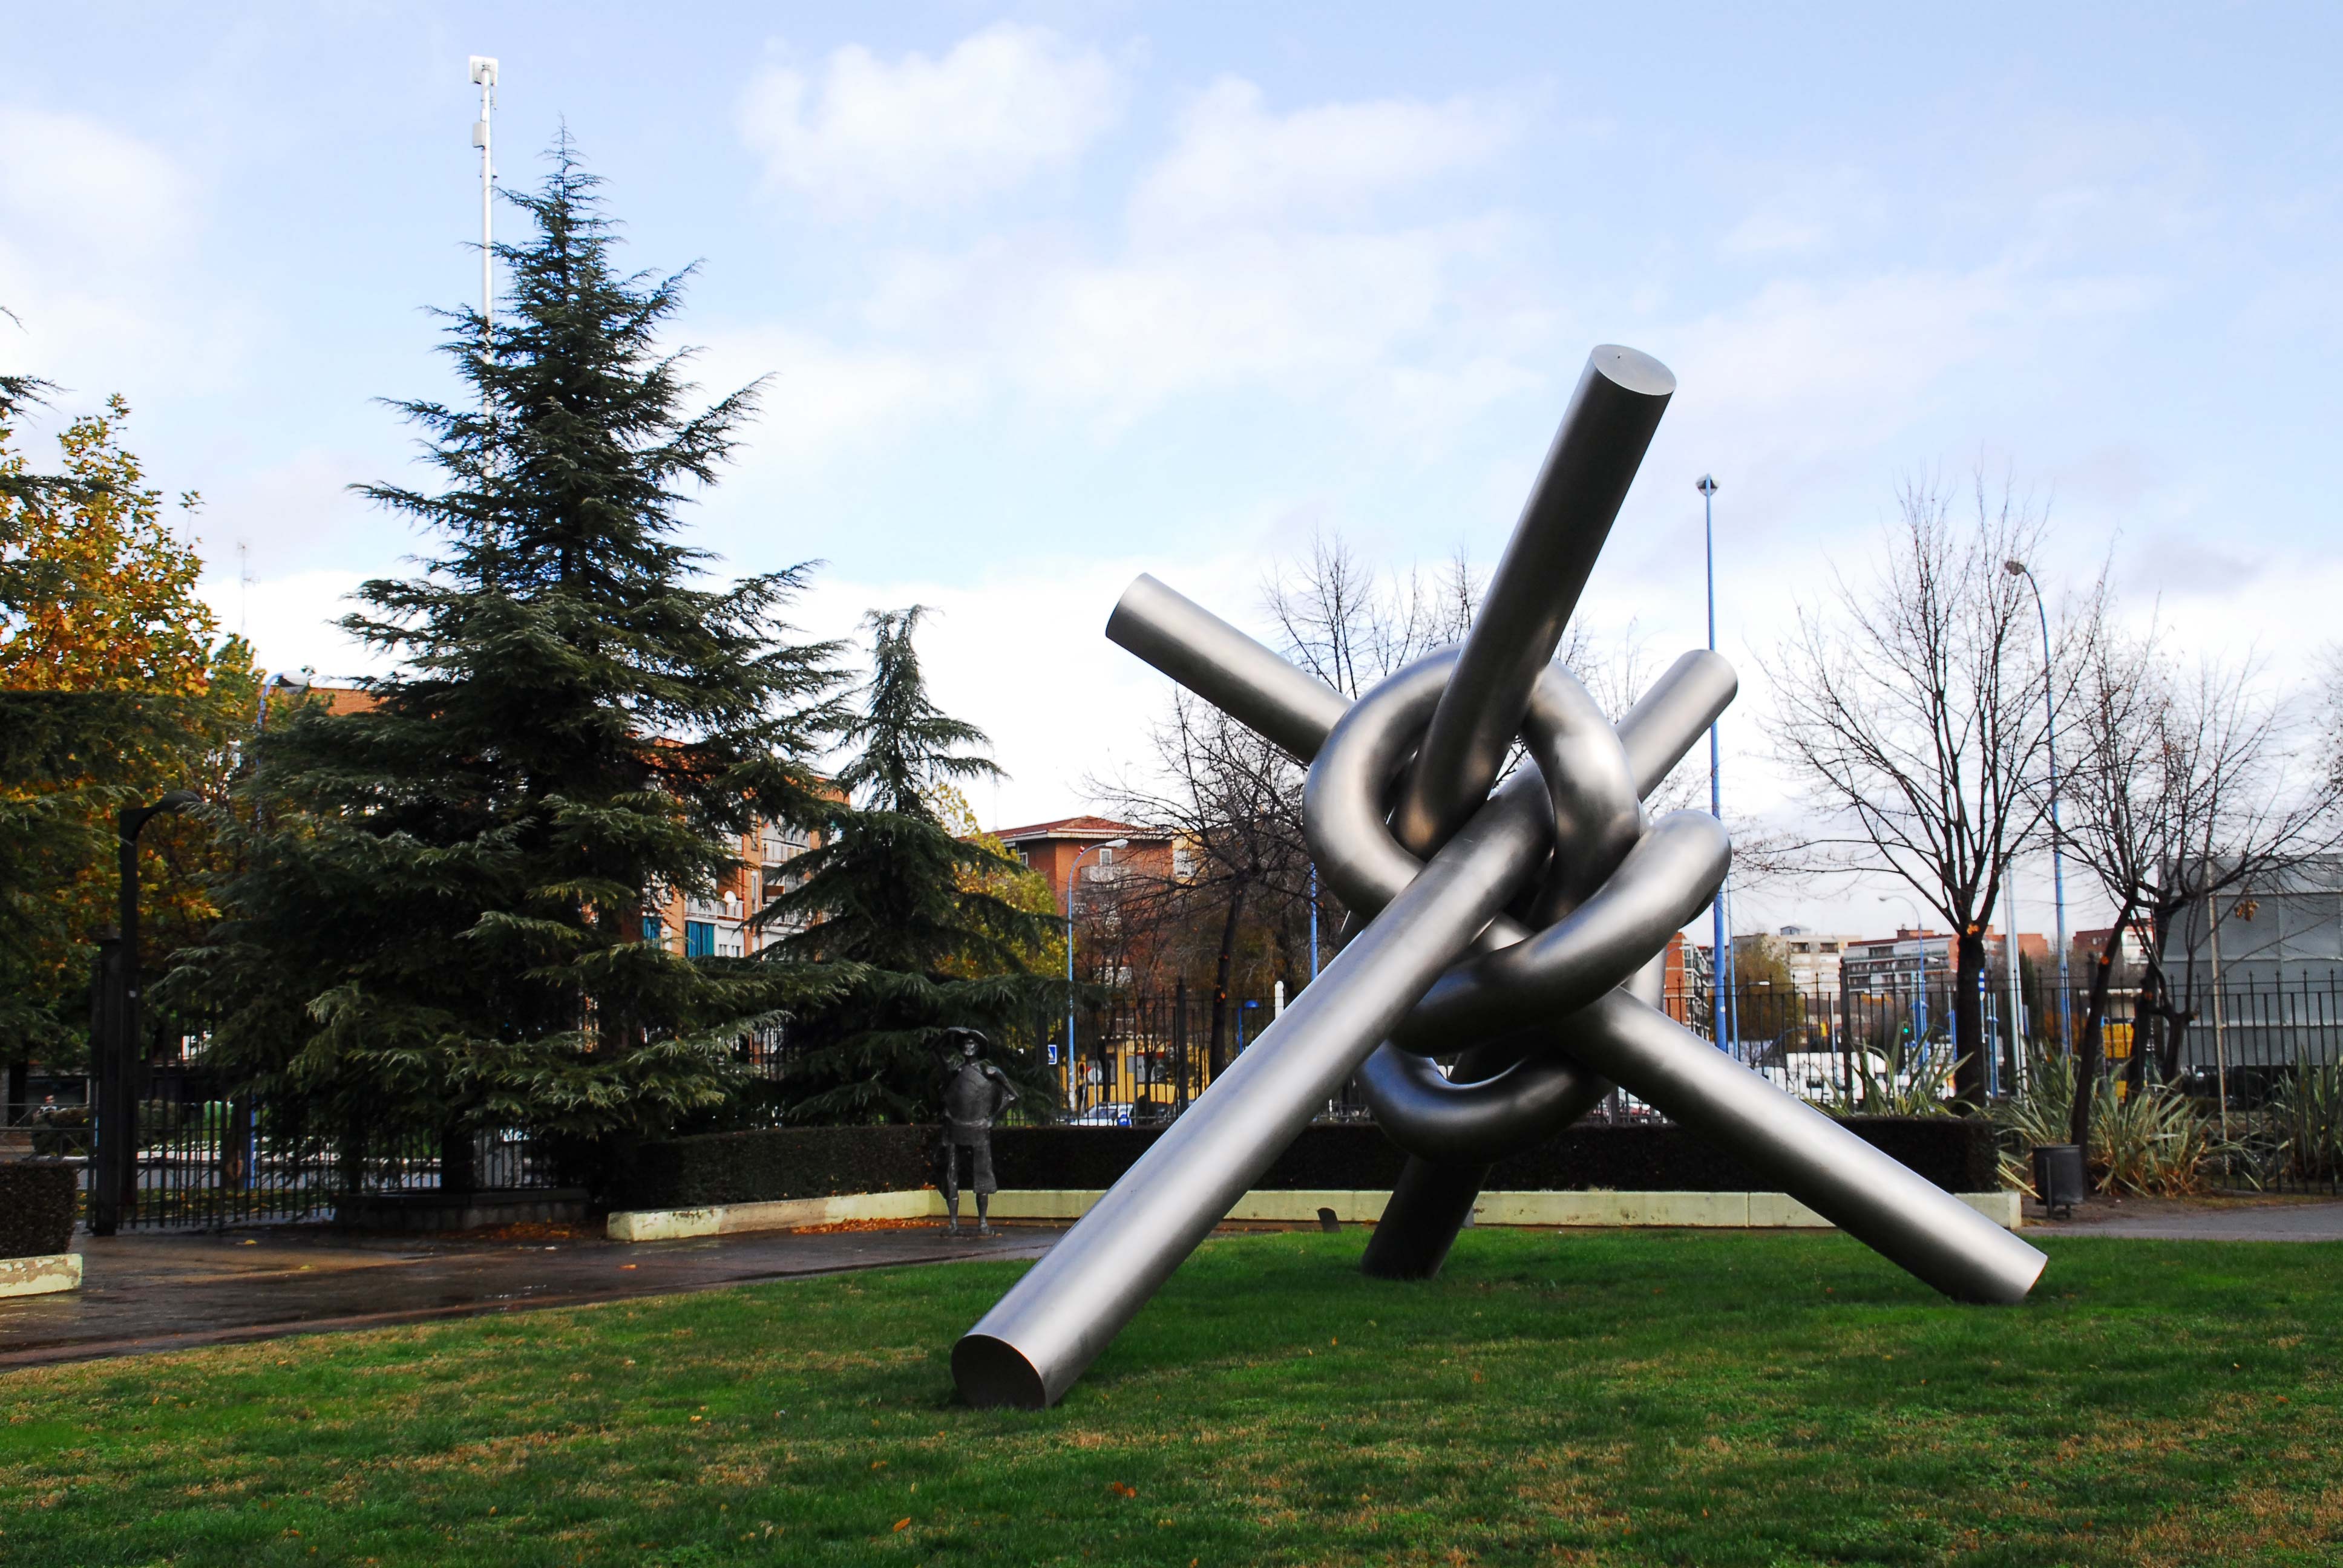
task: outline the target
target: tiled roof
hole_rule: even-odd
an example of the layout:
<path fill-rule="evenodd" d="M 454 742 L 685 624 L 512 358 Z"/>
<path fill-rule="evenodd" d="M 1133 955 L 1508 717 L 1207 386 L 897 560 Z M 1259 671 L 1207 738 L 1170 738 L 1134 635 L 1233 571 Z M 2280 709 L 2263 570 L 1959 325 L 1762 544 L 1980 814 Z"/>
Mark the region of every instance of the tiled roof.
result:
<path fill-rule="evenodd" d="M 1168 834 L 1093 815 L 1083 815 L 1010 829 L 994 829 L 992 836 L 1005 842 L 1046 839 L 1108 839 L 1122 837 L 1154 839 L 1168 838 Z"/>

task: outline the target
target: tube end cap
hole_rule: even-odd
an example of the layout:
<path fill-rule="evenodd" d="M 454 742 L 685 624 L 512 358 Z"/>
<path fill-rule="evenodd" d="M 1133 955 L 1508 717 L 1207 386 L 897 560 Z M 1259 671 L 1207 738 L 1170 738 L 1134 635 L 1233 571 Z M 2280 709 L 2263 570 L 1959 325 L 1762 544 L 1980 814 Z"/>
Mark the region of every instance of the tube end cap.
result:
<path fill-rule="evenodd" d="M 951 1372 L 960 1394 L 968 1404 L 979 1408 L 1008 1407 L 1040 1410 L 1051 1403 L 1041 1374 L 1021 1352 L 1006 1342 L 987 1334 L 969 1333 L 956 1342 L 951 1356 Z"/>
<path fill-rule="evenodd" d="M 1671 370 L 1658 359 L 1639 350 L 1619 345 L 1606 344 L 1596 347 L 1590 355 L 1590 367 L 1622 389 L 1649 397 L 1667 398 L 1676 388 L 1676 379 Z"/>

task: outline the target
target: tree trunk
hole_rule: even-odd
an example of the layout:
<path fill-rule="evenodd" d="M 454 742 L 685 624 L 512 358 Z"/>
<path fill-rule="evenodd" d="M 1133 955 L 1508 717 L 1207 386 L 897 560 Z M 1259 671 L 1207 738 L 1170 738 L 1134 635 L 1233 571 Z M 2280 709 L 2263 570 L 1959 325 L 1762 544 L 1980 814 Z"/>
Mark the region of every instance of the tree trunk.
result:
<path fill-rule="evenodd" d="M 1227 1064 L 1229 991 L 1233 964 L 1233 949 L 1247 894 L 1246 883 L 1239 882 L 1232 888 L 1221 937 L 1216 961 L 1208 1060 L 1212 1078 L 1216 1081 Z"/>
<path fill-rule="evenodd" d="M 2159 1081 L 2169 1083 L 2177 1078 L 2186 1034 L 2197 1014 L 2196 1008 L 2180 1006 L 2174 997 L 2169 977 L 2162 968 L 2160 949 L 2149 955 L 2141 995 L 2155 998 L 2154 1010 L 2162 1024 L 2156 1045 Z M 2144 1083 L 2143 1049 L 2136 1040 L 2130 1079 L 2136 1090 Z"/>
<path fill-rule="evenodd" d="M 1974 921 L 1966 925 L 1956 941 L 1954 1009 L 1956 1045 L 1955 1091 L 1956 1100 L 1972 1111 L 1982 1109 L 1987 1103 L 1986 1051 L 1992 1048 L 1985 1037 L 1981 984 L 1985 968 L 1986 946 L 1981 929 Z"/>
<path fill-rule="evenodd" d="M 2087 1171 L 2091 1106 L 2101 1060 L 2103 1019 L 2115 961 L 2124 936 L 2136 914 L 2136 901 L 2127 899 L 2097 959 L 2087 1003 L 2084 1030 L 2077 1048 L 2074 1097 L 2069 1114 L 2069 1141 L 2085 1151 Z M 2137 1050 L 2137 1019 L 2135 1022 L 2135 1050 Z"/>

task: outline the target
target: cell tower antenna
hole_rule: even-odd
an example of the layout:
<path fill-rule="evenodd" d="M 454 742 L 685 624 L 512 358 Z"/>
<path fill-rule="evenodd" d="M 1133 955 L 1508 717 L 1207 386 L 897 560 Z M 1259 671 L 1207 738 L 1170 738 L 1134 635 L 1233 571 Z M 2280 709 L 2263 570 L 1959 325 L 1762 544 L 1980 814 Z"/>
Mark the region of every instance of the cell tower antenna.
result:
<path fill-rule="evenodd" d="M 498 62 L 495 57 L 474 55 L 469 57 L 469 80 L 480 88 L 479 115 L 472 129 L 472 142 L 480 151 L 481 253 L 481 313 L 484 333 L 493 325 L 493 306 L 491 268 L 491 213 L 493 172 L 491 141 L 491 116 L 498 76 Z"/>

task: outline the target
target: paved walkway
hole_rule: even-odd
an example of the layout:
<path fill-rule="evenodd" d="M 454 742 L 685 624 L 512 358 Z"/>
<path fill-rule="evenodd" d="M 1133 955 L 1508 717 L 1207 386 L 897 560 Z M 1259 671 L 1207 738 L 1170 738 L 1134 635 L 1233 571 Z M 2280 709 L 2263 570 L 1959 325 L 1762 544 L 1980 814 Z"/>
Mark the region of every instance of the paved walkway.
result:
<path fill-rule="evenodd" d="M 531 1241 L 348 1237 L 317 1227 L 277 1227 L 226 1235 L 124 1234 L 110 1238 L 77 1237 L 86 1281 L 79 1292 L 0 1300 L 0 1367 L 155 1352 L 221 1342 L 703 1290 L 776 1278 L 983 1257 L 1031 1259 L 1047 1252 L 1060 1231 L 1016 1226 L 990 1240 L 950 1239 L 931 1228 L 771 1233 L 626 1245 L 586 1235 Z"/>
<path fill-rule="evenodd" d="M 2282 1241 L 2343 1241 L 2343 1201 L 2289 1198 L 2261 1198 L 2189 1200 L 2097 1198 L 2077 1207 L 2071 1221 L 2042 1221 L 2038 1205 L 2026 1204 L 2026 1234 L 2066 1234 L 2152 1240 Z"/>

